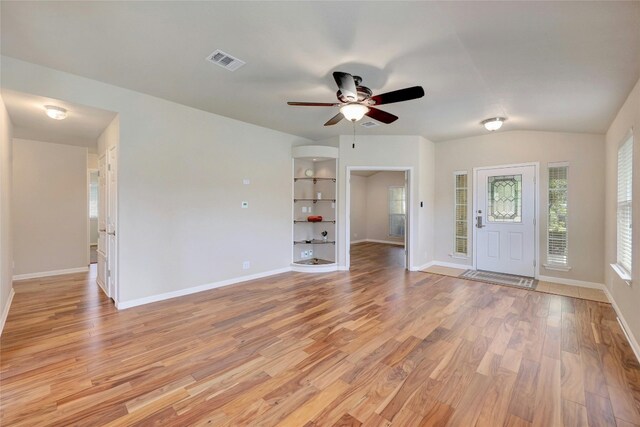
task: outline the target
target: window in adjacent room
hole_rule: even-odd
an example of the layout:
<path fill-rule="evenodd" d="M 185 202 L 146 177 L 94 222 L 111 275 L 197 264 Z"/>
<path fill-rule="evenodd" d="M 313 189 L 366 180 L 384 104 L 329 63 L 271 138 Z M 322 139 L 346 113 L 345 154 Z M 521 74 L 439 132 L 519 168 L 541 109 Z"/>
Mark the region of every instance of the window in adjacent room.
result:
<path fill-rule="evenodd" d="M 405 187 L 389 187 L 389 236 L 394 237 L 404 237 L 405 233 L 406 207 L 406 198 Z"/>
<path fill-rule="evenodd" d="M 468 254 L 468 175 L 466 171 L 455 173 L 455 204 L 454 219 L 455 223 L 454 242 L 454 256 L 466 257 Z"/>
<path fill-rule="evenodd" d="M 617 168 L 617 256 L 616 263 L 613 267 L 622 278 L 627 281 L 631 281 L 632 265 L 632 190 L 633 168 L 633 135 L 630 135 L 618 149 Z"/>
<path fill-rule="evenodd" d="M 90 173 L 89 196 L 89 219 L 98 219 L 98 172 L 96 171 Z"/>
<path fill-rule="evenodd" d="M 547 234 L 548 238 L 547 247 L 547 262 L 546 267 L 566 267 L 568 264 L 568 163 L 550 163 L 548 169 L 548 217 Z"/>

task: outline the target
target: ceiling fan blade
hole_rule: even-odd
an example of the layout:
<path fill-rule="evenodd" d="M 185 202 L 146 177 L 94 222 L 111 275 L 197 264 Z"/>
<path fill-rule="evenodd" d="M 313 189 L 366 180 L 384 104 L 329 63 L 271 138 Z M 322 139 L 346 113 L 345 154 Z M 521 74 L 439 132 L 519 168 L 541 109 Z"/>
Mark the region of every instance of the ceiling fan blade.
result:
<path fill-rule="evenodd" d="M 341 121 L 344 117 L 342 113 L 339 113 L 333 117 L 324 124 L 324 126 L 329 126 L 334 125 Z"/>
<path fill-rule="evenodd" d="M 358 100 L 358 96 L 355 81 L 352 75 L 347 73 L 339 72 L 334 72 L 333 76 L 342 94 L 347 100 L 349 102 L 354 102 Z"/>
<path fill-rule="evenodd" d="M 371 97 L 371 98 L 375 103 L 375 105 L 380 105 L 393 103 L 405 101 L 420 98 L 425 95 L 424 89 L 420 86 L 416 86 L 385 93 Z"/>
<path fill-rule="evenodd" d="M 394 115 L 384 111 L 372 107 L 371 106 L 369 110 L 366 114 L 367 116 L 372 118 L 383 123 L 388 124 L 392 123 L 398 119 L 398 117 Z"/>
<path fill-rule="evenodd" d="M 287 102 L 288 105 L 293 106 L 324 106 L 331 107 L 340 105 L 341 104 L 335 103 L 327 103 L 307 102 Z"/>

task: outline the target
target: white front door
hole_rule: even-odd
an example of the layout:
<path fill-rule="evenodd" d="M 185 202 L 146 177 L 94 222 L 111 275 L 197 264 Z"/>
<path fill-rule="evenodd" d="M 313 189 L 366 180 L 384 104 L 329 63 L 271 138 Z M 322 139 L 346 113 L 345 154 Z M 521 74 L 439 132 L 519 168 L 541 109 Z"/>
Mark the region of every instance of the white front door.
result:
<path fill-rule="evenodd" d="M 535 277 L 535 215 L 536 173 L 534 165 L 476 170 L 476 198 L 474 218 L 474 226 L 476 230 L 475 250 L 476 269 L 531 277 Z"/>

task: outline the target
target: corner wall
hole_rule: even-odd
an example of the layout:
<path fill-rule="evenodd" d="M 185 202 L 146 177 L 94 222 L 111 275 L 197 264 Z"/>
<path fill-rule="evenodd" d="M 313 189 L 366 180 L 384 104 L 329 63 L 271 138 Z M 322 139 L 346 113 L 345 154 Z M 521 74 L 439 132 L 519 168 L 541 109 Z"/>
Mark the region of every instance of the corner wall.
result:
<path fill-rule="evenodd" d="M 640 299 L 640 129 L 640 79 L 632 90 L 607 131 L 606 138 L 606 193 L 605 204 L 606 208 L 605 249 L 605 283 L 608 291 L 614 302 L 614 306 L 625 323 L 637 356 L 640 358 Z M 633 231 L 632 244 L 633 250 L 632 257 L 632 283 L 630 287 L 611 269 L 610 264 L 616 263 L 617 253 L 616 245 L 617 237 L 617 149 L 632 127 L 633 128 L 634 140 L 633 165 Z"/>
<path fill-rule="evenodd" d="M 12 146 L 12 135 L 13 127 L 4 103 L 0 95 L 0 333 L 1 333 L 8 313 L 13 293 L 12 283 L 13 269 L 13 259 L 12 238 L 11 217 L 12 163 L 13 159 Z"/>

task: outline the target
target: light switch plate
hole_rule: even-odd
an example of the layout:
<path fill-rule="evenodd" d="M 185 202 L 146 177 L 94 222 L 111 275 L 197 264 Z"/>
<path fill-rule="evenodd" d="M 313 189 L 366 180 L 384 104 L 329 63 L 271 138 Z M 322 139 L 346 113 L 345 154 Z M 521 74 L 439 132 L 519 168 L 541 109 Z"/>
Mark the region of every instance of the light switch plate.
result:
<path fill-rule="evenodd" d="M 245 185 L 249 185 L 250 183 L 250 179 L 245 179 L 247 178 L 243 179 L 243 184 Z"/>

